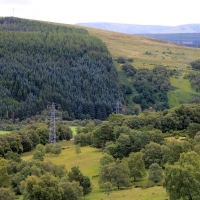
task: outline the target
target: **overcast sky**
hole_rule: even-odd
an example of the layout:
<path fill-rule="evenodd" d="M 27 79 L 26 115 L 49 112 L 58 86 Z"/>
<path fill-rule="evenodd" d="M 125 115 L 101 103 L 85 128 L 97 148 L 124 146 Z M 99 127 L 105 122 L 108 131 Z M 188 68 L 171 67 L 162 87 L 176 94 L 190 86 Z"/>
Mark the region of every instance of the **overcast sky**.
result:
<path fill-rule="evenodd" d="M 200 0 L 0 0 L 0 16 L 13 16 L 13 8 L 14 10 L 14 16 L 16 17 L 49 21 L 70 24 L 74 24 L 84 22 L 108 22 L 132 24 L 155 25 L 168 25 L 172 26 L 179 25 L 183 24 L 200 23 L 200 16 L 199 12 L 200 4 Z"/>

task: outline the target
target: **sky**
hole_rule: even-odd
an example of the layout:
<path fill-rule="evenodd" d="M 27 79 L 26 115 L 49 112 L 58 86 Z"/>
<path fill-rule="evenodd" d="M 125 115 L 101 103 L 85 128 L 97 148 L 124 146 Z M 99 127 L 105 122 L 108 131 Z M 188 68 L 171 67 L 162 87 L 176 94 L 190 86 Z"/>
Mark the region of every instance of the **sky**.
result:
<path fill-rule="evenodd" d="M 185 24 L 191 24 L 200 23 L 199 6 L 200 8 L 200 0 L 0 0 L 0 16 L 2 17 L 9 16 L 46 21 L 56 22 L 68 24 L 72 24 L 88 22 L 104 22 L 119 23 L 130 24 L 153 25 L 162 25 L 173 26 Z"/>

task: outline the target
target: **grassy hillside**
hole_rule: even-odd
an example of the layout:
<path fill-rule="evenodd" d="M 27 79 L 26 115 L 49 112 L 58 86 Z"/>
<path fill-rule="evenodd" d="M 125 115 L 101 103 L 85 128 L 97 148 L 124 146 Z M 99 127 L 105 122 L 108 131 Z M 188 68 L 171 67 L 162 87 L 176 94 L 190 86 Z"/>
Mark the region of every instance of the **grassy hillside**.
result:
<path fill-rule="evenodd" d="M 149 38 L 141 36 L 119 33 L 97 29 L 88 28 L 84 27 L 91 35 L 99 37 L 107 46 L 111 54 L 115 58 L 121 56 L 128 58 L 134 58 L 134 66 L 139 69 L 144 67 L 147 68 L 153 68 L 154 65 L 160 65 L 167 66 L 170 68 L 178 68 L 181 64 L 184 70 L 188 68 L 188 63 L 200 57 L 200 49 L 191 48 L 159 40 Z M 144 53 L 146 52 L 151 52 L 151 56 Z"/>
<path fill-rule="evenodd" d="M 140 36 L 120 33 L 90 28 L 85 28 L 91 35 L 99 37 L 107 46 L 113 58 L 116 58 L 121 56 L 127 58 L 133 58 L 133 63 L 130 63 L 137 69 L 146 68 L 151 69 L 155 66 L 164 66 L 169 69 L 173 69 L 177 70 L 177 72 L 181 71 L 181 83 L 175 83 L 177 78 L 170 78 L 171 85 L 177 87 L 173 91 L 168 92 L 169 103 L 170 107 L 177 106 L 183 103 L 189 103 L 193 96 L 200 94 L 195 92 L 195 90 L 191 88 L 190 83 L 186 80 L 182 79 L 184 75 L 192 71 L 190 64 L 191 62 L 200 58 L 200 49 L 183 46 L 172 43 Z M 122 80 L 127 84 L 132 85 L 130 81 L 125 79 L 123 71 L 121 69 L 120 65 L 115 65 L 118 71 Z M 132 96 L 127 98 L 131 101 Z M 190 89 L 186 91 L 186 87 Z"/>

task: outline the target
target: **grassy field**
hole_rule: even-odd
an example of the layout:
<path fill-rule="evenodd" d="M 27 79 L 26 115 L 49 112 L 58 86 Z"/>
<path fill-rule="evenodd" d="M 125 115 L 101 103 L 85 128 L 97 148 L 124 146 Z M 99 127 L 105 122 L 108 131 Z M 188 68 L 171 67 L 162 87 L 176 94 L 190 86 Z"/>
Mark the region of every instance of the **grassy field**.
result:
<path fill-rule="evenodd" d="M 171 85 L 175 87 L 177 89 L 168 92 L 169 104 L 170 107 L 175 107 L 180 105 L 181 104 L 187 103 L 195 96 L 199 95 L 199 93 L 195 92 L 194 88 L 193 90 L 188 79 L 185 79 L 181 78 L 181 79 L 173 77 L 170 77 L 170 79 Z"/>
<path fill-rule="evenodd" d="M 10 133 L 10 131 L 0 131 L 0 135 Z"/>
<path fill-rule="evenodd" d="M 69 126 L 73 133 L 73 135 L 76 135 L 77 131 L 76 126 Z"/>
<path fill-rule="evenodd" d="M 136 188 L 132 187 L 127 189 L 113 191 L 108 197 L 103 190 L 99 189 L 98 183 L 99 161 L 102 155 L 102 150 L 90 147 L 81 147 L 81 153 L 76 155 L 75 151 L 75 147 L 72 141 L 63 141 L 58 143 L 62 144 L 63 152 L 58 156 L 46 156 L 44 160 L 49 160 L 56 164 L 60 164 L 65 165 L 68 171 L 74 166 L 79 166 L 80 170 L 86 175 L 90 177 L 93 187 L 93 189 L 91 193 L 85 197 L 85 200 L 107 200 L 105 199 L 122 200 L 120 199 L 127 200 L 168 200 L 167 195 L 165 189 L 157 186 L 146 189 Z M 32 152 L 25 153 L 21 156 L 23 160 L 28 160 L 32 158 Z"/>

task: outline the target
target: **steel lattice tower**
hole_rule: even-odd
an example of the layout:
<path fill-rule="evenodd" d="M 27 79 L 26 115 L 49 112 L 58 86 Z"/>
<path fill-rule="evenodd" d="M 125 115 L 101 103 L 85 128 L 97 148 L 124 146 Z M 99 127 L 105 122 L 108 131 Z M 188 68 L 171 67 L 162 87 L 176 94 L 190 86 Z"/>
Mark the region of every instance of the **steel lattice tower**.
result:
<path fill-rule="evenodd" d="M 121 105 L 120 101 L 117 101 L 115 109 L 116 109 L 115 112 L 116 114 L 120 114 Z"/>
<path fill-rule="evenodd" d="M 49 139 L 49 143 L 53 143 L 56 144 L 56 125 L 55 120 L 56 122 L 56 116 L 55 103 L 52 103 L 51 107 L 50 116 L 50 124 Z"/>

